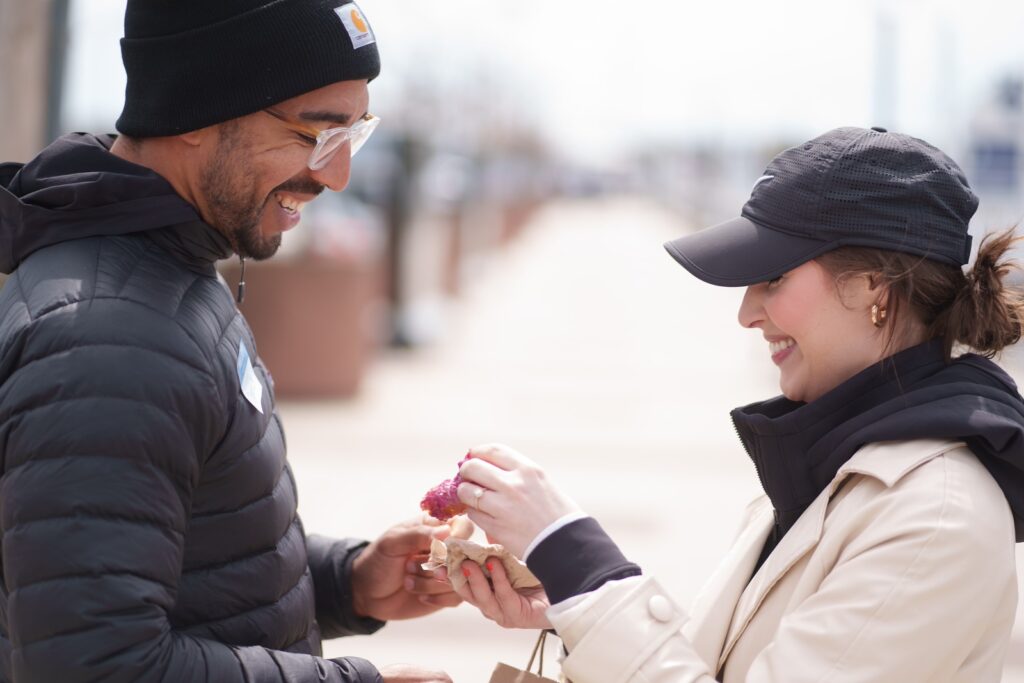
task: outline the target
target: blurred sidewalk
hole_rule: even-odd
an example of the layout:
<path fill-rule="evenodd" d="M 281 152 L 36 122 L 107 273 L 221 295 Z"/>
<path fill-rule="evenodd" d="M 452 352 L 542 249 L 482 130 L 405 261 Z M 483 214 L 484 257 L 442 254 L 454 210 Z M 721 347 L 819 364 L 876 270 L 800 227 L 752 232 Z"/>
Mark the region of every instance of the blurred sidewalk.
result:
<path fill-rule="evenodd" d="M 554 203 L 538 214 L 524 236 L 480 271 L 454 316 L 450 337 L 436 349 L 386 356 L 375 366 L 360 397 L 348 402 L 281 405 L 290 453 L 300 492 L 300 509 L 308 532 L 374 537 L 388 525 L 415 514 L 424 490 L 451 474 L 468 446 L 489 441 L 504 441 L 544 464 L 553 477 L 610 531 L 630 558 L 658 577 L 683 605 L 689 602 L 729 547 L 743 506 L 760 491 L 756 476 L 734 433 L 728 414 L 732 407 L 777 394 L 776 373 L 759 334 L 740 329 L 734 319 L 742 291 L 707 286 L 688 276 L 662 249 L 661 243 L 684 230 L 671 215 L 639 199 Z M 326 656 L 358 655 L 381 665 L 404 661 L 448 670 L 456 683 L 486 682 L 497 660 L 524 667 L 536 634 L 499 629 L 466 605 L 417 621 L 392 623 L 376 635 L 326 642 Z M 1020 610 L 1006 683 L 1024 683 L 1024 610 Z M 1024 571 L 1024 553 L 1018 545 L 1018 564 Z"/>

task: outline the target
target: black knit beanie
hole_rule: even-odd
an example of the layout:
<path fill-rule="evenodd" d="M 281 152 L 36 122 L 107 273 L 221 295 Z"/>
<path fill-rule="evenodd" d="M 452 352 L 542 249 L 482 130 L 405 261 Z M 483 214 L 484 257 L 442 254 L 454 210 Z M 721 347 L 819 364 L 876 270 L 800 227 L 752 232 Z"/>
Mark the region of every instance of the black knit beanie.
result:
<path fill-rule="evenodd" d="M 252 113 L 296 96 L 339 81 L 372 79 L 379 74 L 380 64 L 375 37 L 362 11 L 350 0 L 128 0 L 125 18 L 125 37 L 120 41 L 127 78 L 125 106 L 116 124 L 117 130 L 131 137 L 153 137 L 180 134 Z"/>

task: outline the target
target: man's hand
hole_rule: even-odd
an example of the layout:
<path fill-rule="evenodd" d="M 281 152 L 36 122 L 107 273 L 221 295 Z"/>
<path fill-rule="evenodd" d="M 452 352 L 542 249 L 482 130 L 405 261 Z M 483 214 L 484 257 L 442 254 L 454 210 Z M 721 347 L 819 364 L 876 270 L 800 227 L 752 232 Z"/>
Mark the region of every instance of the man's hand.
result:
<path fill-rule="evenodd" d="M 384 683 L 452 683 L 452 679 L 445 673 L 441 671 L 430 671 L 418 668 L 411 665 L 400 664 L 385 667 L 380 670 Z"/>
<path fill-rule="evenodd" d="M 454 606 L 462 602 L 448 583 L 437 581 L 431 571 L 422 570 L 420 566 L 428 557 L 431 540 L 435 538 L 442 539 L 452 534 L 450 528 L 425 515 L 394 526 L 373 542 L 355 559 L 352 572 L 353 607 L 357 615 L 382 620 L 408 619 L 425 615 L 446 607 Z M 472 525 L 467 525 L 457 535 L 468 537 L 472 532 Z M 395 681 L 428 681 L 449 679 L 411 679 L 395 679 Z"/>

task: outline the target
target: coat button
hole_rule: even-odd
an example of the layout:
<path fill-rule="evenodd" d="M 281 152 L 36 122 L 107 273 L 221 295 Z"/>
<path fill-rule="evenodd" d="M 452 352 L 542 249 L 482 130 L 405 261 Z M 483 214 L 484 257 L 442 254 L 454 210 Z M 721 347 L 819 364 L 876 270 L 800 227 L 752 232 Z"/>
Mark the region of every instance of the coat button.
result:
<path fill-rule="evenodd" d="M 648 608 L 649 612 L 654 619 L 660 622 L 667 623 L 674 617 L 675 611 L 667 598 L 661 595 L 656 595 L 651 597 L 648 603 Z"/>

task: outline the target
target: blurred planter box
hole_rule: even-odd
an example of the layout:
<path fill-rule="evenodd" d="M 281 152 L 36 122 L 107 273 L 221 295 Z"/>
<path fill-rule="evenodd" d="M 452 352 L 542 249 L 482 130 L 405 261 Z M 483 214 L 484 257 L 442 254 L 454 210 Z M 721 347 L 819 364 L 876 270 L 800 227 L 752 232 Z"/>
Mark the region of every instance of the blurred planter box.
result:
<path fill-rule="evenodd" d="M 376 262 L 308 257 L 300 259 L 272 259 L 262 262 L 246 262 L 246 298 L 239 307 L 254 332 L 258 354 L 272 374 L 276 395 L 281 398 L 333 398 L 350 396 L 356 393 L 378 343 L 377 317 L 381 307 L 381 268 Z M 239 275 L 238 261 L 229 261 L 221 270 L 234 292 Z"/>

